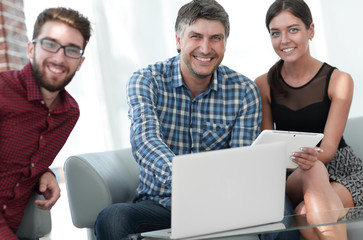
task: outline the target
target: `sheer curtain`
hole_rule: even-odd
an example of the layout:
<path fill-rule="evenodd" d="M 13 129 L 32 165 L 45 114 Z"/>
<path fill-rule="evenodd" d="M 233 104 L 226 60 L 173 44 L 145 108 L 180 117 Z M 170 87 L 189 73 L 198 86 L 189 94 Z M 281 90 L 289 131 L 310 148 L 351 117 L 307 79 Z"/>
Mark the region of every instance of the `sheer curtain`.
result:
<path fill-rule="evenodd" d="M 172 11 L 174 5 L 176 5 L 176 1 L 151 1 L 147 0 L 129 1 L 104 0 L 104 1 L 93 0 L 94 14 L 94 27 L 95 31 L 94 40 L 96 43 L 98 55 L 94 57 L 98 60 L 99 71 L 103 87 L 101 90 L 103 92 L 107 115 L 109 116 L 108 121 L 113 147 L 120 147 L 129 144 L 129 121 L 127 115 L 127 106 L 125 94 L 126 90 L 126 83 L 131 74 L 138 69 L 158 60 L 161 60 L 176 53 L 173 41 L 173 26 L 170 20 L 171 16 L 176 14 Z"/>
<path fill-rule="evenodd" d="M 53 165 L 57 167 L 63 166 L 65 160 L 69 155 L 88 152 L 109 150 L 129 146 L 129 127 L 130 123 L 127 116 L 127 107 L 125 93 L 127 80 L 134 71 L 149 64 L 166 59 L 177 54 L 175 44 L 174 24 L 179 8 L 189 0 L 56 0 L 24 0 L 26 21 L 30 40 L 35 18 L 44 8 L 58 6 L 72 7 L 90 18 L 93 28 L 93 35 L 87 48 L 85 54 L 86 59 L 81 69 L 67 89 L 79 103 L 81 110 L 81 116 L 74 130 Z M 270 39 L 264 22 L 266 11 L 273 0 L 245 1 L 219 0 L 230 16 L 231 30 L 223 63 L 253 79 L 267 71 L 272 64 L 278 59 L 271 46 Z M 313 14 L 316 32 L 314 39 L 311 43 L 311 51 L 313 56 L 323 61 L 329 62 L 352 74 L 358 83 L 355 92 L 359 91 L 362 86 L 357 76 L 363 74 L 358 66 L 359 60 L 353 58 L 352 50 L 362 52 L 361 45 L 344 45 L 344 50 L 340 51 L 336 46 L 341 46 L 341 42 L 344 38 L 343 34 L 357 34 L 357 21 L 350 20 L 344 24 L 339 19 L 363 18 L 357 13 L 363 4 L 352 0 L 343 2 L 336 0 L 325 1 L 307 0 Z M 354 115 L 362 115 L 359 107 L 353 104 L 352 109 Z M 350 50 L 351 58 L 341 57 L 346 50 Z M 337 29 L 333 27 L 338 23 L 346 28 Z M 354 42 L 362 38 L 361 32 L 357 38 L 350 38 Z M 360 3 L 360 7 L 348 8 L 350 2 L 352 6 Z M 334 15 L 339 9 L 341 17 L 338 18 Z M 359 102 L 360 95 L 356 94 L 355 102 Z"/>

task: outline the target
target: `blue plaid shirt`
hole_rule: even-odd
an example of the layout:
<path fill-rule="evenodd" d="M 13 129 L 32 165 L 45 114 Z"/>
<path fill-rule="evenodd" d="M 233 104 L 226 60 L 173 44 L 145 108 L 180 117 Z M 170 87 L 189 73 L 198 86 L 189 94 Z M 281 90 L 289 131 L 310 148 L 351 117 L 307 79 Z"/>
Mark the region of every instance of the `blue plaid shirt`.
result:
<path fill-rule="evenodd" d="M 130 137 L 133 154 L 140 167 L 140 178 L 135 201 L 150 199 L 156 201 L 165 206 L 170 206 L 172 162 L 172 158 L 176 155 L 185 154 L 250 145 L 259 133 L 259 127 L 261 119 L 261 103 L 258 88 L 250 79 L 224 66 L 220 65 L 213 75 L 208 89 L 193 99 L 191 92 L 184 83 L 180 72 L 179 55 L 168 60 L 151 65 L 134 73 L 127 84 L 127 95 L 129 107 L 129 117 L 131 121 Z"/>

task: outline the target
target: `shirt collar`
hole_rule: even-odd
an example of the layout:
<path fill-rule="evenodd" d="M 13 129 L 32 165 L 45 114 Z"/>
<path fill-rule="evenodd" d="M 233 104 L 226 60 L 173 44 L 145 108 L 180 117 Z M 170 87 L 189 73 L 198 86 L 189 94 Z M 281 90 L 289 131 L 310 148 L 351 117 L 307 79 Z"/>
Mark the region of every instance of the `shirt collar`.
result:
<path fill-rule="evenodd" d="M 43 97 L 40 90 L 39 86 L 36 81 L 35 76 L 34 78 L 32 67 L 30 62 L 23 68 L 22 73 L 22 83 L 24 84 L 27 94 L 27 100 L 30 101 L 43 100 Z"/>
<path fill-rule="evenodd" d="M 180 55 L 179 55 L 175 58 L 173 71 L 175 75 L 174 74 L 173 81 L 173 87 L 176 88 L 185 85 L 182 78 L 180 67 Z M 218 67 L 213 74 L 208 89 L 204 92 L 208 92 L 209 90 L 213 90 L 217 92 L 218 88 Z"/>
<path fill-rule="evenodd" d="M 30 62 L 26 65 L 25 65 L 22 71 L 22 83 L 24 84 L 27 94 L 27 99 L 29 102 L 34 101 L 42 101 L 43 99 L 42 92 L 41 94 L 40 88 L 34 76 L 32 67 Z M 61 90 L 59 94 L 60 94 L 62 100 L 61 105 L 54 110 L 59 111 L 66 111 L 70 109 L 71 107 L 71 103 L 69 98 L 71 97 L 67 91 L 65 90 Z"/>
<path fill-rule="evenodd" d="M 214 72 L 212 76 L 210 86 L 209 84 L 209 89 L 213 90 L 217 92 L 218 88 L 218 67 Z"/>
<path fill-rule="evenodd" d="M 171 74 L 173 74 L 173 78 L 172 79 L 173 83 L 173 87 L 175 88 L 183 86 L 184 84 L 181 73 L 180 66 L 180 55 L 179 55 L 175 57 L 173 64 L 174 66 L 171 68 L 173 69 Z"/>

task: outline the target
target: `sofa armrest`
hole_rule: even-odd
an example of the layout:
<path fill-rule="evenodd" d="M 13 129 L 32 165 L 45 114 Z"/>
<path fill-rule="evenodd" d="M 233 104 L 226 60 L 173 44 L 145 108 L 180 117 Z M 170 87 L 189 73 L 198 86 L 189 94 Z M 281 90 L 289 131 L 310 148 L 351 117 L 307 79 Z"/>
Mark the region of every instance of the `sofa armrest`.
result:
<path fill-rule="evenodd" d="M 18 237 L 30 239 L 37 239 L 42 237 L 51 232 L 51 216 L 49 210 L 43 210 L 38 208 L 34 201 L 39 199 L 44 200 L 43 194 L 42 196 L 34 192 L 27 205 L 24 211 L 24 215 L 21 222 L 20 226 L 16 232 L 16 236 Z"/>
<path fill-rule="evenodd" d="M 362 129 L 363 121 L 363 116 L 359 116 L 361 117 L 348 118 L 347 122 L 343 136 L 347 143 L 347 144 L 351 146 L 355 154 L 362 160 L 363 160 L 363 150 L 362 146 L 363 136 L 363 127 Z"/>
<path fill-rule="evenodd" d="M 93 228 L 94 223 L 99 212 L 112 203 L 123 202 L 131 202 L 134 196 L 138 184 L 139 168 L 132 155 L 131 148 L 105 152 L 91 153 L 83 154 L 69 157 L 66 161 L 64 165 L 67 193 L 72 219 L 74 226 L 81 228 Z"/>

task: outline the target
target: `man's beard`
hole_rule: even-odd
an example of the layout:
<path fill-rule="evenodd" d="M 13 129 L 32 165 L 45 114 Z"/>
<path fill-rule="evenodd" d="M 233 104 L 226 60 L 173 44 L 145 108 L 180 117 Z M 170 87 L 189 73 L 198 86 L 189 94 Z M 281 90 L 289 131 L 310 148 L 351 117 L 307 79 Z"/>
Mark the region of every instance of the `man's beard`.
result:
<path fill-rule="evenodd" d="M 41 87 L 51 92 L 56 92 L 62 90 L 70 83 L 74 76 L 76 72 L 74 72 L 69 76 L 64 79 L 63 80 L 61 84 L 57 85 L 53 85 L 47 82 L 46 76 L 37 63 L 37 62 L 34 57 L 32 66 L 33 70 L 33 73 L 37 83 L 38 83 L 39 87 Z"/>

